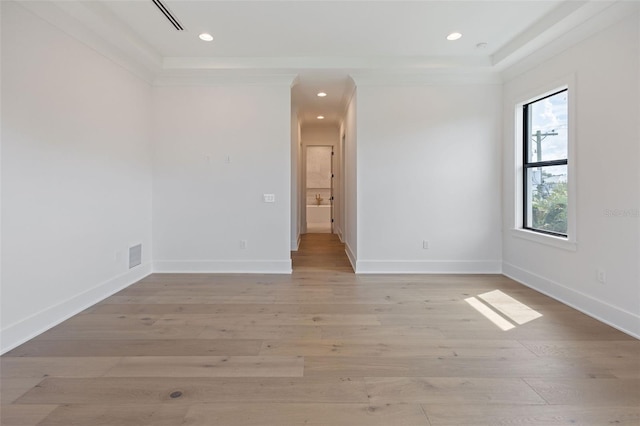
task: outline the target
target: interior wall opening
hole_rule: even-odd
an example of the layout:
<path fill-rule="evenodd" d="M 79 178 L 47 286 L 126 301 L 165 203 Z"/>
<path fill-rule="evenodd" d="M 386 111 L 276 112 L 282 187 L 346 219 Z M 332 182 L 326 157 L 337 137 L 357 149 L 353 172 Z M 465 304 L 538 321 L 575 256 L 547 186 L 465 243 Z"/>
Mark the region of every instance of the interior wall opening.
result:
<path fill-rule="evenodd" d="M 349 212 L 351 235 L 355 238 L 355 125 L 355 82 L 347 75 L 342 73 L 306 72 L 297 76 L 291 87 L 291 240 L 292 264 L 294 271 L 305 270 L 312 262 L 314 268 L 326 269 L 339 264 L 353 274 L 354 257 L 346 253 L 355 253 L 353 249 L 347 250 L 346 229 L 347 216 Z M 355 248 L 355 241 L 351 241 L 350 246 Z M 348 164 L 345 157 L 348 152 L 349 158 Z M 351 173 L 346 180 L 346 172 Z M 345 196 L 349 189 L 349 197 Z M 350 210 L 346 208 L 349 203 Z"/>

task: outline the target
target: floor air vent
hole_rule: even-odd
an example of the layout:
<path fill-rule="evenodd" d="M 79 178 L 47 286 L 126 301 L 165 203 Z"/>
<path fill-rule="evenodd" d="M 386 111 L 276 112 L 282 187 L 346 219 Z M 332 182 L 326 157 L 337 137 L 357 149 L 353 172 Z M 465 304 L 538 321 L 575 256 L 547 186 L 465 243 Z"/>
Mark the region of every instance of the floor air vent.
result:
<path fill-rule="evenodd" d="M 142 244 L 138 244 L 129 248 L 129 269 L 130 269 L 141 264 L 142 258 Z"/>
<path fill-rule="evenodd" d="M 155 5 L 178 31 L 183 31 L 184 29 L 177 19 L 173 16 L 169 9 L 159 0 L 152 0 Z"/>

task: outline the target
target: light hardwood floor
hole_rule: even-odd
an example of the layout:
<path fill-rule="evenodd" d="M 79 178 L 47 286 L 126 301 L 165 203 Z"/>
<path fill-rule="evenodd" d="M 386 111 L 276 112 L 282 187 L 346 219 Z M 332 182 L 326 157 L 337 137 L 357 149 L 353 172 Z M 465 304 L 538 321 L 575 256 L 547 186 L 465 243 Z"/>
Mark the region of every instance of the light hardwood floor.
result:
<path fill-rule="evenodd" d="M 1 425 L 81 425 L 85 426 L 242 425 L 392 426 L 415 425 L 640 425 L 640 342 L 553 300 L 499 275 L 354 275 L 342 246 L 332 234 L 305 235 L 300 250 L 293 254 L 294 275 L 191 275 L 153 274 L 1 357 Z M 511 321 L 513 328 L 505 332 L 464 301 L 497 289 L 543 315 L 523 324 Z"/>

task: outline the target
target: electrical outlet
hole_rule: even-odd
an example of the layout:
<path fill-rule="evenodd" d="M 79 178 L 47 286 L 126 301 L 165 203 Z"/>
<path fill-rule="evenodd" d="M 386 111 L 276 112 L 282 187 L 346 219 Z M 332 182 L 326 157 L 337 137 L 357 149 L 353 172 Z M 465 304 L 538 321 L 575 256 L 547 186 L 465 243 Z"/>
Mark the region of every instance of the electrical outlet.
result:
<path fill-rule="evenodd" d="M 263 201 L 266 203 L 275 203 L 275 194 L 263 194 Z"/>
<path fill-rule="evenodd" d="M 596 272 L 597 280 L 599 282 L 602 284 L 605 284 L 606 282 L 606 272 L 604 269 L 600 268 L 598 268 Z"/>
<path fill-rule="evenodd" d="M 245 240 L 240 240 L 240 248 L 242 249 L 246 249 L 247 247 L 247 241 Z"/>
<path fill-rule="evenodd" d="M 429 249 L 429 242 L 427 240 L 423 240 L 422 244 L 422 248 L 425 249 Z"/>

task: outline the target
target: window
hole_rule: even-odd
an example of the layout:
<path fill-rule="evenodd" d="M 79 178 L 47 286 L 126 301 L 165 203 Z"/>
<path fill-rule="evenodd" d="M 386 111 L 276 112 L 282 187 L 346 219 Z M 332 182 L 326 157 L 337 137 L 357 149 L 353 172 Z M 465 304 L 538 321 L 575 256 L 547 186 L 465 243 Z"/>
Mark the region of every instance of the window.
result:
<path fill-rule="evenodd" d="M 567 237 L 568 233 L 568 123 L 568 90 L 565 89 L 523 104 L 523 177 L 523 228 L 529 230 L 557 236 Z"/>

